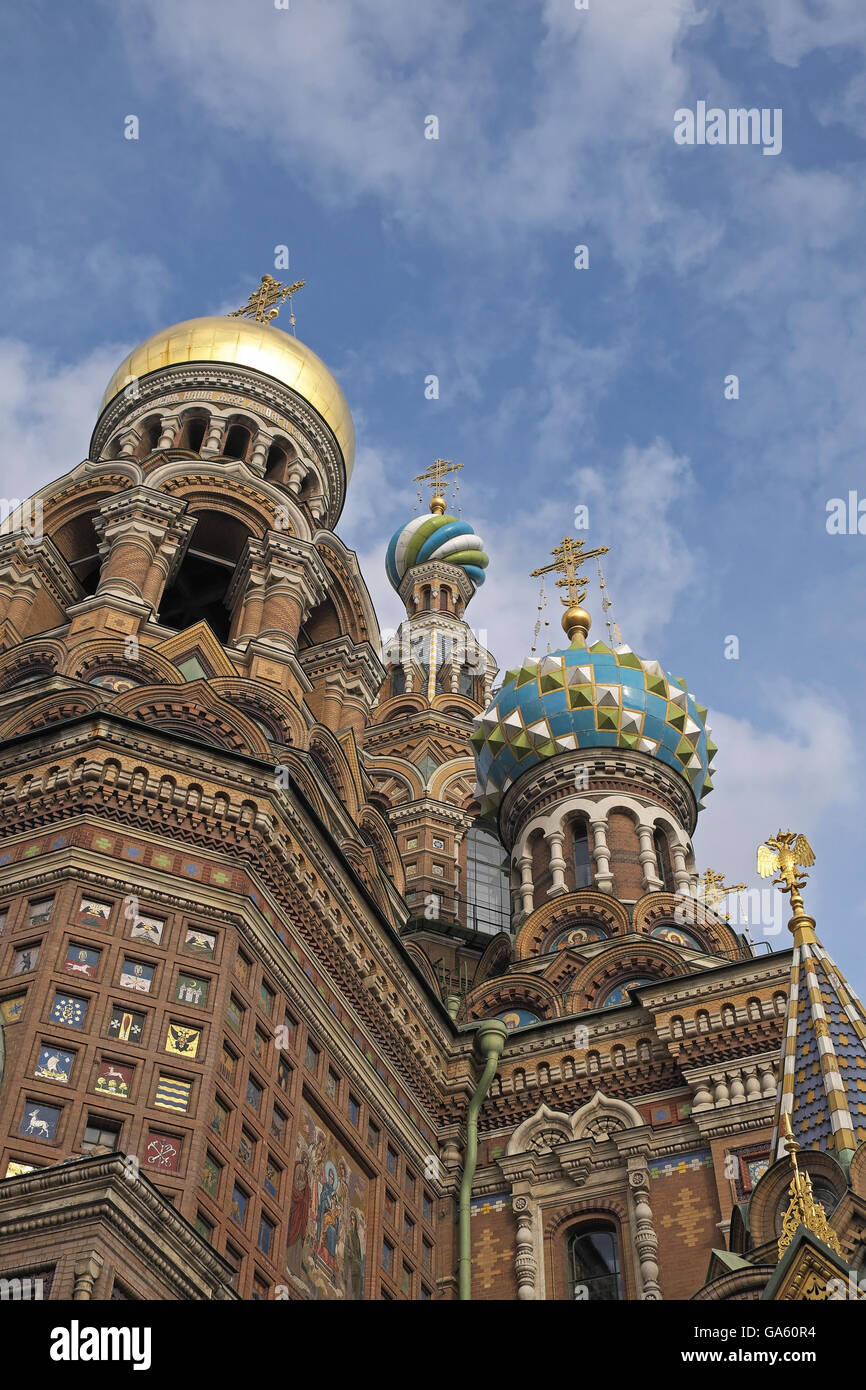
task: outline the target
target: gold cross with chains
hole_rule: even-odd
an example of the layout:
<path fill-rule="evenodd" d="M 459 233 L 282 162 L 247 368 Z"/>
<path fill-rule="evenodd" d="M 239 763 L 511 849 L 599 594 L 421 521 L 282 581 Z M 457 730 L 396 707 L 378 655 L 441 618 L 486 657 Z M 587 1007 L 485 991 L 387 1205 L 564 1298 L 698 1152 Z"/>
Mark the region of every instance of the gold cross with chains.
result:
<path fill-rule="evenodd" d="M 455 475 L 463 468 L 463 464 L 437 458 L 434 462 L 424 473 L 415 476 L 414 481 L 422 485 L 426 483 L 434 491 L 430 503 L 430 511 L 435 514 L 444 514 L 446 505 L 445 499 L 442 493 L 449 482 L 456 482 L 456 478 L 447 475 Z"/>
<path fill-rule="evenodd" d="M 531 577 L 538 577 L 554 571 L 562 572 L 563 577 L 556 581 L 558 587 L 566 587 L 569 596 L 560 600 L 567 606 L 583 603 L 589 580 L 579 572 L 584 562 L 592 558 L 608 553 L 609 547 L 605 546 L 587 551 L 583 550 L 584 541 L 565 537 L 560 545 L 553 548 L 554 563 L 531 571 Z"/>
<path fill-rule="evenodd" d="M 699 892 L 703 900 L 710 908 L 714 908 L 724 897 L 731 893 L 745 890 L 746 886 L 743 882 L 735 885 L 725 885 L 724 880 L 725 875 L 708 868 L 701 877 Z"/>
<path fill-rule="evenodd" d="M 293 330 L 295 325 L 295 318 L 291 308 L 291 296 L 305 286 L 306 280 L 300 280 L 288 285 L 283 284 L 267 273 L 262 278 L 260 286 L 250 296 L 246 305 L 230 313 L 229 317 L 248 317 L 259 323 L 268 323 L 277 317 L 279 311 L 286 299 L 290 300 L 290 323 Z"/>
<path fill-rule="evenodd" d="M 582 607 L 589 581 L 587 577 L 578 572 L 587 560 L 608 553 L 609 547 L 605 546 L 587 551 L 583 549 L 584 541 L 566 536 L 560 545 L 553 548 L 554 561 L 550 564 L 531 571 L 531 577 L 540 577 L 556 570 L 563 576 L 556 581 L 558 587 L 564 587 L 569 597 L 561 599 L 567 610 L 562 619 L 562 625 L 571 640 L 579 633 L 584 639 L 588 634 L 591 619 Z"/>

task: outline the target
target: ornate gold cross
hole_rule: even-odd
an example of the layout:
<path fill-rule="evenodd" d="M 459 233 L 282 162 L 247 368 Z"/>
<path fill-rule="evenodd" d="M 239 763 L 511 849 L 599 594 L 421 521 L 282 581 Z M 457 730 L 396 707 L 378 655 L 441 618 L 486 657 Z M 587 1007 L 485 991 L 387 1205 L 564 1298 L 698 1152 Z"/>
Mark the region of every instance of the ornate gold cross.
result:
<path fill-rule="evenodd" d="M 551 554 L 555 557 L 553 563 L 531 571 L 531 577 L 538 577 L 554 571 L 561 572 L 563 577 L 557 580 L 557 586 L 567 588 L 568 598 L 561 598 L 561 602 L 566 606 L 582 604 L 589 582 L 588 577 L 579 573 L 582 566 L 589 559 L 608 553 L 609 547 L 605 546 L 587 551 L 583 550 L 584 540 L 565 537 L 560 545 L 553 548 Z"/>
<path fill-rule="evenodd" d="M 267 274 L 262 277 L 260 287 L 250 295 L 246 305 L 230 313 L 229 317 L 248 317 L 259 323 L 268 323 L 277 317 L 280 308 L 287 298 L 291 301 L 291 296 L 305 286 L 306 280 L 300 280 L 288 285 L 283 284 Z M 290 311 L 290 324 L 294 327 L 294 315 Z"/>
<path fill-rule="evenodd" d="M 729 893 L 746 890 L 746 885 L 742 883 L 734 885 L 724 885 L 724 874 L 708 868 L 700 878 L 700 886 L 699 893 L 706 905 L 712 909 Z"/>
<path fill-rule="evenodd" d="M 413 479 L 423 486 L 426 482 L 434 492 L 430 502 L 430 511 L 435 514 L 444 514 L 446 506 L 443 492 L 448 483 L 456 481 L 456 477 L 449 477 L 449 475 L 456 475 L 464 466 L 438 457 L 427 470 Z"/>

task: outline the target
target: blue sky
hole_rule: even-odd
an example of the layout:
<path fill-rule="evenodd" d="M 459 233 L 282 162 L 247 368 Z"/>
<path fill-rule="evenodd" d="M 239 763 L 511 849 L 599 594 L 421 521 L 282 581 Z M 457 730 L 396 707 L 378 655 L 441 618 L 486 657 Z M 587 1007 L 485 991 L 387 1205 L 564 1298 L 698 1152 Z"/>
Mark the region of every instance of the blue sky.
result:
<path fill-rule="evenodd" d="M 336 371 L 355 415 L 359 455 L 339 533 L 358 550 L 384 628 L 402 616 L 382 572 L 385 543 L 416 504 L 411 478 L 439 455 L 463 462 L 462 511 L 488 543 L 490 575 L 469 613 L 504 670 L 530 649 L 537 597 L 529 573 L 572 526 L 575 506 L 590 506 L 589 543 L 611 545 L 605 576 L 624 640 L 687 680 L 710 714 L 718 751 L 716 785 L 694 839 L 700 862 L 754 884 L 754 845 L 780 827 L 805 831 L 819 856 L 807 896 L 825 944 L 864 991 L 862 845 L 866 536 L 827 534 L 827 500 L 866 490 L 864 462 L 866 12 L 861 1 L 592 0 L 582 12 L 572 2 L 292 0 L 286 11 L 260 0 L 158 0 L 60 7 L 38 1 L 4 11 L 4 200 L 0 266 L 0 401 L 7 421 L 4 490 L 21 496 L 84 458 L 103 385 L 126 349 L 162 325 L 240 305 L 286 243 L 292 276 L 309 282 L 296 302 L 299 333 Z M 782 153 L 767 158 L 757 146 L 679 146 L 672 140 L 676 109 L 712 106 L 782 109 Z M 597 592 L 589 591 L 595 636 L 605 636 Z M 124 140 L 124 117 L 139 117 L 140 139 Z M 575 245 L 589 246 L 589 269 L 574 270 Z M 439 117 L 439 140 L 424 140 L 425 116 Z M 739 376 L 739 400 L 723 398 L 727 374 Z M 439 376 L 440 399 L 425 400 L 424 379 Z M 739 637 L 739 660 L 724 659 L 725 637 Z"/>

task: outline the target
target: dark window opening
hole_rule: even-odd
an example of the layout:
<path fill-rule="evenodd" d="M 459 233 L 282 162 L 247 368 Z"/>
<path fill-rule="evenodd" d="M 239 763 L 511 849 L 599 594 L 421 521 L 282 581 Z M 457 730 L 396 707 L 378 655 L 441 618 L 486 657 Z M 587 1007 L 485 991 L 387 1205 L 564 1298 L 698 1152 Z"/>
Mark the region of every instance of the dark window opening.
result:
<path fill-rule="evenodd" d="M 230 615 L 225 605 L 225 599 L 234 571 L 233 564 L 207 556 L 189 549 L 174 582 L 164 596 L 159 613 L 159 622 L 165 626 L 181 631 L 202 620 L 207 621 L 218 640 L 223 643 L 227 642 L 230 628 Z"/>
<path fill-rule="evenodd" d="M 224 456 L 245 461 L 251 440 L 251 431 L 244 426 L 235 424 L 228 429 L 222 451 Z"/>
<path fill-rule="evenodd" d="M 139 444 L 136 453 L 136 459 L 143 459 L 156 450 L 162 432 L 161 421 L 157 418 L 148 421 L 144 424 Z"/>
<path fill-rule="evenodd" d="M 610 1227 L 600 1226 L 589 1229 L 584 1229 L 572 1236 L 569 1242 L 569 1259 L 573 1299 L 577 1301 L 619 1301 L 622 1297 L 622 1291 L 616 1232 Z"/>
<path fill-rule="evenodd" d="M 203 417 L 192 417 L 185 422 L 178 438 L 177 447 L 192 452 L 199 452 L 205 439 L 207 427 L 207 420 Z"/>
<path fill-rule="evenodd" d="M 667 891 L 673 891 L 673 876 L 670 855 L 666 837 L 661 829 L 656 828 L 654 832 L 653 837 L 658 876 Z"/>
<path fill-rule="evenodd" d="M 476 824 L 471 827 L 467 835 L 466 870 L 467 927 L 492 934 L 510 929 L 510 892 L 507 854 L 496 835 L 487 828 Z"/>
<path fill-rule="evenodd" d="M 406 676 L 404 667 L 401 665 L 393 668 L 391 676 L 391 693 L 393 697 L 405 693 L 406 685 Z"/>
<path fill-rule="evenodd" d="M 588 831 L 586 823 L 576 823 L 573 828 L 573 838 L 574 848 L 573 852 L 576 889 L 592 886 L 592 864 L 588 838 Z"/>

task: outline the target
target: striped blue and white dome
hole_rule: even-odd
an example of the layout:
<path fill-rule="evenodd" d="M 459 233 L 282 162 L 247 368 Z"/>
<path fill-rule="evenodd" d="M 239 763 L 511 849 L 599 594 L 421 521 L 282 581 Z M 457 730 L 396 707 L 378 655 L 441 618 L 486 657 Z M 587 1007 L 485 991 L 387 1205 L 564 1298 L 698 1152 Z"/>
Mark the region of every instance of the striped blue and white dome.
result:
<path fill-rule="evenodd" d="M 397 591 L 408 569 L 427 561 L 442 561 L 461 567 L 476 586 L 483 584 L 488 561 L 483 542 L 468 523 L 449 515 L 426 514 L 412 519 L 397 531 L 391 539 L 386 556 L 386 573 L 393 588 Z"/>

